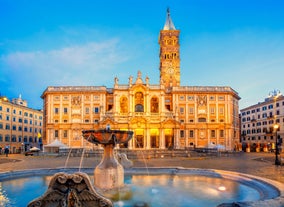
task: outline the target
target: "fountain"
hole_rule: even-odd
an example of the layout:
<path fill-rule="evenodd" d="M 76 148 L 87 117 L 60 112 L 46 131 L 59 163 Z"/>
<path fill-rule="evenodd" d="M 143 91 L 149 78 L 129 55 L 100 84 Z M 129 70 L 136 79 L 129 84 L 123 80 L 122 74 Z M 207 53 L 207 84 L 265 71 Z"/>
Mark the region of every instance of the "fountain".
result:
<path fill-rule="evenodd" d="M 108 199 L 96 192 L 90 183 L 88 175 L 84 173 L 80 173 L 68 174 L 61 172 L 55 174 L 50 182 L 48 189 L 44 194 L 44 195 L 32 201 L 28 204 L 28 207 L 41 207 L 62 206 L 75 207 L 80 206 L 91 207 L 110 207 L 114 204 Z M 107 125 L 106 129 L 94 130 L 86 130 L 82 132 L 85 139 L 94 144 L 101 144 L 104 148 L 104 152 L 102 160 L 98 166 L 94 169 L 94 184 L 97 189 L 106 191 L 120 189 L 124 186 L 124 170 L 122 165 L 118 161 L 114 155 L 114 148 L 116 144 L 127 143 L 132 138 L 133 132 L 131 131 L 112 130 Z"/>
<path fill-rule="evenodd" d="M 126 143 L 132 138 L 133 132 L 131 131 L 111 130 L 108 125 L 106 129 L 94 130 L 87 130 L 83 131 L 83 137 L 88 141 L 94 144 L 101 144 L 104 148 L 104 152 L 102 160 L 99 165 L 95 168 L 94 173 L 94 185 L 98 188 L 104 190 L 118 189 L 124 186 L 124 171 L 123 166 L 119 163 L 114 154 L 114 147 L 118 144 Z"/>

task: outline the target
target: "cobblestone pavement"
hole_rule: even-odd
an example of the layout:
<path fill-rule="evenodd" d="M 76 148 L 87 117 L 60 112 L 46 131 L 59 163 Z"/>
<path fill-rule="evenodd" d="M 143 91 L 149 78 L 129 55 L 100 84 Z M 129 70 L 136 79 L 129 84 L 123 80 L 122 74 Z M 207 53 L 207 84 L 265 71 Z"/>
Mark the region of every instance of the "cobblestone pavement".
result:
<path fill-rule="evenodd" d="M 274 163 L 275 155 L 272 153 L 235 153 L 237 154 L 215 157 L 194 157 L 182 158 L 178 157 L 170 158 L 148 159 L 142 160 L 143 159 L 133 160 L 134 167 L 178 167 L 193 168 L 214 169 L 232 171 L 254 175 L 278 181 L 284 183 L 284 166 L 275 166 Z M 12 154 L 5 158 L 5 155 L 0 155 L 0 172 L 18 171 L 30 169 L 49 168 L 67 168 L 71 167 L 78 168 L 94 168 L 100 161 L 100 159 L 95 157 L 86 157 L 82 158 L 78 157 L 74 157 L 66 158 L 68 157 L 45 156 L 26 156 L 19 154 Z"/>

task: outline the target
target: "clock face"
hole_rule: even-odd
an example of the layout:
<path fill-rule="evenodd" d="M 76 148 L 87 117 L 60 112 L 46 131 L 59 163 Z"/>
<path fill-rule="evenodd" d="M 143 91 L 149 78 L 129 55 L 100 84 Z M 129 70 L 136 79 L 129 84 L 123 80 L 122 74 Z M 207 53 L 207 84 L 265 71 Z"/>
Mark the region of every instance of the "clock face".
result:
<path fill-rule="evenodd" d="M 167 73 L 169 74 L 173 74 L 174 73 L 174 69 L 171 67 L 167 69 Z"/>

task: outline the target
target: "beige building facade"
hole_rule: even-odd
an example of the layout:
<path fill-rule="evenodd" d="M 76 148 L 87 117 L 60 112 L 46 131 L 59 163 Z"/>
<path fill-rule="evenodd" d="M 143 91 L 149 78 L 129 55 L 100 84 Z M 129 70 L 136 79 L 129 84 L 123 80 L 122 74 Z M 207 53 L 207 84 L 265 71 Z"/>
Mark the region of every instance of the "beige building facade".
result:
<path fill-rule="evenodd" d="M 12 102 L 9 101 L 7 97 L 0 97 L 0 147 L 3 154 L 4 147 L 9 147 L 11 153 L 21 153 L 27 151 L 32 147 L 42 148 L 42 139 L 41 137 L 43 125 L 43 110 L 37 110 L 27 107 L 27 102 L 20 97 L 12 100 Z"/>
<path fill-rule="evenodd" d="M 267 98 L 263 101 L 251 106 L 245 108 L 240 110 L 241 114 L 241 139 L 244 151 L 249 151 L 247 152 L 255 151 L 259 152 L 260 151 L 269 152 L 267 151 L 275 150 L 276 138 L 276 132 L 279 139 L 283 138 L 284 134 L 284 96 L 278 91 L 276 90 L 271 92 Z M 275 125 L 278 125 L 278 129 L 275 131 Z M 278 143 L 281 145 L 283 143 Z"/>
<path fill-rule="evenodd" d="M 114 80 L 114 84 L 111 89 L 104 86 L 95 86 L 47 87 L 42 96 L 44 103 L 44 127 L 43 138 L 46 145 L 57 139 L 71 147 L 93 147 L 88 143 L 82 139 L 82 130 L 104 128 L 109 124 L 112 129 L 129 130 L 134 131 L 134 138 L 126 145 L 119 147 L 133 149 L 183 149 L 192 147 L 206 147 L 212 144 L 225 146 L 226 150 L 232 150 L 240 143 L 238 103 L 240 98 L 237 92 L 230 87 L 224 86 L 180 86 L 180 52 L 179 37 L 180 31 L 175 28 L 168 11 L 165 25 L 159 34 L 160 54 L 160 83 L 151 85 L 149 77 L 142 78 L 142 72 L 138 71 L 136 77 L 130 76 L 127 84 L 121 84 L 116 76 Z"/>

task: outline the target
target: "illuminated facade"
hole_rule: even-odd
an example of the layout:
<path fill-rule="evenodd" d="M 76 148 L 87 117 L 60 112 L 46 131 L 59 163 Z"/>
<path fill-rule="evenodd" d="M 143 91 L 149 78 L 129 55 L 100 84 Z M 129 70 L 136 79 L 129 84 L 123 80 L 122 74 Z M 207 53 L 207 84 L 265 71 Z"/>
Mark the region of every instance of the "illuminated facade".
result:
<path fill-rule="evenodd" d="M 266 152 L 275 149 L 276 135 L 276 131 L 274 130 L 274 126 L 276 123 L 279 127 L 277 133 L 278 137 L 283 138 L 284 134 L 284 96 L 278 91 L 273 91 L 264 101 L 240 110 L 241 114 L 241 139 L 243 146 L 243 150 L 250 151 L 264 151 Z"/>
<path fill-rule="evenodd" d="M 26 151 L 32 147 L 36 147 L 40 148 L 42 145 L 42 141 L 41 136 L 43 125 L 43 111 L 39 110 L 32 109 L 27 107 L 27 102 L 20 97 L 12 100 L 12 103 L 5 97 L 0 97 L 0 148 L 3 150 L 8 145 L 12 153 L 18 153 Z"/>
<path fill-rule="evenodd" d="M 143 79 L 140 70 L 134 79 L 131 75 L 127 84 L 120 84 L 116 76 L 113 88 L 107 88 L 103 86 L 97 86 L 49 87 L 43 92 L 42 97 L 44 101 L 44 139 L 46 143 L 50 143 L 57 138 L 66 145 L 74 147 L 86 147 L 90 146 L 82 138 L 81 130 L 105 128 L 109 124 L 112 129 L 134 130 L 134 137 L 125 147 L 132 149 L 181 149 L 191 147 L 205 147 L 212 143 L 224 145 L 229 150 L 239 143 L 239 129 L 238 102 L 240 98 L 237 92 L 229 87 L 207 86 L 180 86 L 180 79 L 179 30 L 176 30 L 168 11 L 165 25 L 159 36 L 160 52 L 160 84 L 150 84 L 149 77 Z"/>

